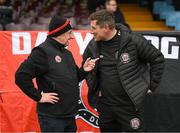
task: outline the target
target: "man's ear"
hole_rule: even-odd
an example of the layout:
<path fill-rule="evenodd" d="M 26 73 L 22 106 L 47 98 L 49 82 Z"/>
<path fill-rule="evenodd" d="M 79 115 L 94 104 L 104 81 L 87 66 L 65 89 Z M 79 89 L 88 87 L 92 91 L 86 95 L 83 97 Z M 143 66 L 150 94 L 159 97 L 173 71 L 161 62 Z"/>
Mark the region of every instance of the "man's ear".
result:
<path fill-rule="evenodd" d="M 106 23 L 104 26 L 104 31 L 107 32 L 110 30 L 109 27 L 108 23 L 107 25 Z"/>

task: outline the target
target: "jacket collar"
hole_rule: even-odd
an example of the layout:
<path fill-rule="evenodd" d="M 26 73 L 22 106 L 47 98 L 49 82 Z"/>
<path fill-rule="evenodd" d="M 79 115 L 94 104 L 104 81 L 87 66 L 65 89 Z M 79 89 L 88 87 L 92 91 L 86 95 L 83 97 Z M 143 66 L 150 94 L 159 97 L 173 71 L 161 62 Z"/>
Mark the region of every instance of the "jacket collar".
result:
<path fill-rule="evenodd" d="M 61 50 L 65 48 L 66 46 L 60 43 L 54 39 L 50 37 L 47 37 L 46 42 L 47 42 L 51 45 Z"/>
<path fill-rule="evenodd" d="M 121 24 L 117 24 L 116 27 L 116 28 L 120 33 L 121 39 L 120 43 L 121 47 L 120 45 L 121 48 L 125 46 L 127 43 L 128 42 L 130 42 L 128 41 L 132 39 L 131 38 L 129 34 L 130 34 L 131 30 L 129 29 L 125 26 Z"/>

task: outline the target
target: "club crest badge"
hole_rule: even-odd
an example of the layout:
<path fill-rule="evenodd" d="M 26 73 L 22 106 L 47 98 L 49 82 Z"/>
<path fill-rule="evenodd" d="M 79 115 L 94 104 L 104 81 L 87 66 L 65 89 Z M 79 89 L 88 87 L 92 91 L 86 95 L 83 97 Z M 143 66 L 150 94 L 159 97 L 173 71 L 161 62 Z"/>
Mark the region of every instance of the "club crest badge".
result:
<path fill-rule="evenodd" d="M 122 53 L 121 56 L 121 62 L 126 63 L 130 62 L 130 57 L 128 53 Z"/>
<path fill-rule="evenodd" d="M 55 61 L 58 63 L 59 63 L 63 60 L 62 59 L 60 56 L 56 55 L 55 57 Z"/>
<path fill-rule="evenodd" d="M 132 119 L 131 119 L 130 123 L 131 127 L 135 130 L 139 128 L 140 128 L 140 120 L 138 118 L 134 118 Z"/>

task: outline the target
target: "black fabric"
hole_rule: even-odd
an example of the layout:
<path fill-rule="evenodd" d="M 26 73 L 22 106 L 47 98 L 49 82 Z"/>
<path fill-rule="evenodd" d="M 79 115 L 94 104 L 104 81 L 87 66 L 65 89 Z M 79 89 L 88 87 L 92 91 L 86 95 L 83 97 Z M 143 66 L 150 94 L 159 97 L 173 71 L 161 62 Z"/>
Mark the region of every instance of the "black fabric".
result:
<path fill-rule="evenodd" d="M 98 108 L 99 118 L 99 124 L 101 132 L 124 132 L 122 131 L 131 132 L 140 132 L 145 131 L 143 125 L 141 113 L 140 111 L 136 111 L 136 110 L 133 105 L 119 106 L 108 106 L 104 104 L 99 104 Z M 139 124 L 136 129 L 132 127 L 131 122 L 134 119 L 138 120 L 136 124 Z"/>
<path fill-rule="evenodd" d="M 52 17 L 52 18 L 49 24 L 49 32 L 50 32 L 60 27 L 65 24 L 67 19 L 64 18 L 60 16 L 56 16 Z M 59 30 L 56 32 L 47 36 L 51 37 L 55 37 L 60 35 L 66 32 L 71 29 L 73 28 L 71 26 L 69 22 L 65 27 L 60 30 Z"/>
<path fill-rule="evenodd" d="M 144 104 L 144 110 L 142 114 L 145 128 L 146 128 L 146 131 L 151 132 L 180 132 L 180 125 L 179 127 L 180 119 L 180 94 L 163 94 L 156 93 L 152 94 L 149 94 L 146 98 Z"/>
<path fill-rule="evenodd" d="M 99 47 L 100 55 L 102 57 L 99 61 L 98 67 L 99 83 L 99 87 L 101 91 L 102 96 L 101 97 L 101 102 L 105 104 L 116 106 L 117 105 L 127 105 L 132 104 L 132 103 L 127 94 L 122 86 L 121 82 L 119 78 L 117 67 L 117 61 L 116 54 L 118 51 L 120 47 L 119 43 L 121 38 L 120 34 L 119 36 L 119 30 L 114 37 L 111 40 L 107 41 L 104 42 L 100 44 L 100 49 Z"/>
<path fill-rule="evenodd" d="M 42 133 L 53 132 L 76 132 L 77 129 L 75 119 L 74 117 L 64 118 L 54 118 L 46 116 L 40 115 L 38 115 L 39 122 L 41 130 Z"/>
<path fill-rule="evenodd" d="M 59 102 L 55 104 L 45 103 L 37 103 L 37 109 L 38 113 L 42 115 L 62 117 L 67 117 L 75 115 L 77 111 L 77 107 L 79 96 L 79 91 L 78 84 L 81 79 L 83 79 L 86 74 L 79 74 L 79 72 L 83 73 L 82 68 L 79 70 L 75 63 L 72 55 L 64 46 L 53 39 L 47 38 L 45 42 L 41 44 L 37 47 L 33 49 L 31 54 L 20 66 L 16 72 L 16 83 L 21 89 L 21 90 L 31 98 L 38 102 L 41 98 L 41 92 L 43 91 L 44 93 L 49 92 L 53 92 L 58 93 L 59 98 Z M 38 90 L 35 89 L 32 80 L 35 77 L 38 86 Z"/>
<path fill-rule="evenodd" d="M 176 81 L 180 79 L 180 60 L 179 58 L 177 59 L 165 59 L 165 66 L 164 73 L 162 78 L 162 82 L 159 84 L 158 88 L 155 92 L 159 94 L 166 94 L 164 95 L 173 94 L 180 94 L 180 88 L 179 90 L 180 82 L 178 81 Z M 180 47 L 180 42 L 179 45 Z"/>
<path fill-rule="evenodd" d="M 165 56 L 165 66 L 163 74 L 163 76 L 159 85 L 154 92 L 147 95 L 144 102 L 143 117 L 144 121 L 144 125 L 147 132 L 180 132 L 180 125 L 179 127 L 180 119 L 180 88 L 179 90 L 180 82 L 179 83 L 180 75 L 180 64 L 179 51 L 176 52 L 176 51 L 172 48 L 176 46 L 178 48 L 180 45 L 179 39 L 180 33 L 178 32 L 162 32 L 158 31 L 154 32 L 149 32 L 145 31 L 140 33 L 147 36 L 157 37 L 159 40 L 159 44 L 160 48 L 164 54 Z M 167 42 L 161 41 L 165 38 L 173 38 L 177 41 L 165 41 Z M 153 39 L 149 39 L 149 41 L 153 41 Z M 177 57 L 174 53 L 178 53 Z M 165 51 L 163 50 L 167 50 L 167 54 Z M 168 56 L 171 55 L 170 57 Z"/>
<path fill-rule="evenodd" d="M 118 52 L 117 57 L 118 57 L 118 61 L 117 66 L 120 79 L 122 84 L 128 95 L 138 110 L 138 108 L 140 108 L 148 90 L 149 89 L 153 91 L 155 90 L 161 80 L 162 72 L 163 74 L 164 64 L 164 58 L 161 52 L 158 50 L 143 37 L 137 34 L 128 32 L 128 28 L 123 28 L 126 26 L 120 25 L 119 30 L 120 28 L 122 38 L 120 43 L 121 47 Z M 98 81 L 96 73 L 98 68 L 98 65 L 87 77 L 87 82 L 89 90 L 88 93 L 88 99 L 91 105 L 91 106 L 95 105 L 95 101 L 98 101 Z M 99 50 L 97 46 L 99 42 L 94 42 L 94 40 L 92 40 L 88 45 L 83 55 L 83 60 L 84 60 L 89 57 L 94 58 L 100 57 L 99 56 Z M 143 75 L 146 67 L 146 63 L 150 63 L 150 81 L 146 80 Z M 128 56 L 128 60 L 123 61 L 124 55 Z"/>
<path fill-rule="evenodd" d="M 39 49 L 37 50 L 33 50 L 31 54 L 19 67 L 16 72 L 15 79 L 16 84 L 18 85 L 23 92 L 33 99 L 33 100 L 38 101 L 41 99 L 41 90 L 37 90 L 37 88 L 34 88 L 34 83 L 33 85 L 32 79 L 35 78 L 36 75 L 41 75 L 47 72 L 49 68 L 49 65 L 46 59 L 47 59 L 47 55 L 46 54 L 43 50 Z"/>

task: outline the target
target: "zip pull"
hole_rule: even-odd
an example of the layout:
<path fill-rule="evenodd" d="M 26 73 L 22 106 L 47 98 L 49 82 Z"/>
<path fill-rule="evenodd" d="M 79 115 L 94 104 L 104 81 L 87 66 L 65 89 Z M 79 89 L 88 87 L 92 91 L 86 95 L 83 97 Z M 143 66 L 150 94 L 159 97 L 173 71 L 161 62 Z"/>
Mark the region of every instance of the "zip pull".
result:
<path fill-rule="evenodd" d="M 119 51 L 116 51 L 115 54 L 115 59 L 118 60 Z"/>
<path fill-rule="evenodd" d="M 55 89 L 55 82 L 52 82 L 53 88 L 54 91 Z"/>

